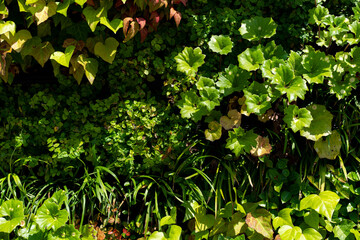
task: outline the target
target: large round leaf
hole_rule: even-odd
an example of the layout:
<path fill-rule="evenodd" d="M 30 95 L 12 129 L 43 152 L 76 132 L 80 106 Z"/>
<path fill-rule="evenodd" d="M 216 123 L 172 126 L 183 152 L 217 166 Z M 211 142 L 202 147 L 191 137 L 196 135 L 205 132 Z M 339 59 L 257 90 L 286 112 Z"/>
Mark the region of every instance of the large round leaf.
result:
<path fill-rule="evenodd" d="M 251 83 L 247 80 L 251 77 L 251 73 L 242 69 L 241 69 L 237 66 L 230 64 L 228 68 L 225 69 L 225 73 L 221 73 L 216 84 L 220 89 L 220 90 L 224 92 L 224 96 L 227 96 L 237 91 L 239 92 L 241 91 Z"/>
<path fill-rule="evenodd" d="M 334 159 L 340 154 L 341 144 L 341 139 L 340 135 L 337 131 L 333 131 L 331 135 L 326 137 L 325 139 L 319 139 L 319 140 L 315 142 L 314 147 L 320 158 L 325 158 L 333 160 Z"/>
<path fill-rule="evenodd" d="M 197 72 L 199 67 L 204 64 L 205 55 L 201 53 L 203 52 L 202 51 L 199 47 L 194 49 L 190 47 L 185 47 L 185 49 L 175 57 L 175 59 L 177 63 L 177 70 L 185 73 L 190 76 L 193 76 Z"/>
<path fill-rule="evenodd" d="M 50 232 L 48 239 L 49 240 L 80 240 L 80 232 L 76 229 L 75 229 L 74 225 L 67 225 L 62 227 L 61 227 L 54 232 Z"/>
<path fill-rule="evenodd" d="M 221 35 L 217 36 L 216 35 L 212 36 L 208 44 L 210 49 L 215 52 L 224 55 L 226 55 L 231 52 L 233 45 L 233 44 L 230 37 L 228 36 Z"/>
<path fill-rule="evenodd" d="M 313 118 L 310 111 L 309 110 L 305 108 L 300 108 L 299 110 L 298 106 L 294 105 L 291 105 L 284 110 L 285 116 L 283 120 L 287 125 L 289 127 L 295 132 L 296 132 L 306 127 L 309 127 L 313 119 Z"/>
<path fill-rule="evenodd" d="M 243 21 L 239 30 L 242 36 L 246 39 L 253 41 L 258 41 L 263 38 L 269 38 L 273 36 L 276 32 L 276 29 L 277 25 L 273 20 L 272 18 L 265 18 L 257 16 L 250 19 L 246 20 Z"/>
<path fill-rule="evenodd" d="M 245 70 L 250 71 L 254 71 L 258 69 L 259 69 L 260 66 L 265 60 L 263 53 L 261 48 L 257 47 L 258 48 L 249 48 L 240 54 L 238 56 L 239 67 Z"/>
<path fill-rule="evenodd" d="M 9 233 L 13 231 L 17 226 L 21 224 L 21 222 L 24 218 L 24 213 L 23 204 L 21 201 L 12 199 L 11 200 L 5 201 L 0 207 L 0 232 Z"/>
<path fill-rule="evenodd" d="M 205 130 L 205 135 L 206 139 L 210 141 L 214 141 L 220 139 L 221 137 L 222 131 L 222 127 L 218 122 L 214 121 L 211 121 L 208 126 L 210 128 Z"/>
<path fill-rule="evenodd" d="M 52 202 L 47 201 L 46 200 L 40 208 L 39 208 L 35 217 L 35 222 L 39 225 L 40 229 L 45 231 L 51 229 L 56 230 L 61 227 L 65 225 L 65 224 L 68 220 L 68 212 L 65 210 L 60 210 L 58 205 Z"/>
<path fill-rule="evenodd" d="M 316 104 L 312 104 L 305 108 L 309 110 L 313 119 L 309 127 L 306 127 L 301 130 L 300 131 L 301 136 L 305 137 L 310 140 L 315 141 L 319 139 L 324 136 L 330 135 L 331 133 L 332 120 L 333 116 L 330 112 L 326 110 L 325 106 Z"/>
<path fill-rule="evenodd" d="M 229 131 L 229 137 L 227 140 L 226 148 L 230 149 L 234 152 L 236 157 L 240 156 L 240 154 L 249 153 L 254 146 L 255 148 L 257 144 L 256 139 L 258 135 L 253 132 L 253 130 L 248 131 L 244 132 L 246 131 L 240 127 L 234 129 L 234 131 Z"/>

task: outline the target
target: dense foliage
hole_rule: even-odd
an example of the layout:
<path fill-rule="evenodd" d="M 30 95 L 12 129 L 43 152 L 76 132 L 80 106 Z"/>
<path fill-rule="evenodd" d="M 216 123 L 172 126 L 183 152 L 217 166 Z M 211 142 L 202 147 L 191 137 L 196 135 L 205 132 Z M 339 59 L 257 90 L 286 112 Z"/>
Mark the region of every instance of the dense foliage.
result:
<path fill-rule="evenodd" d="M 356 0 L 236 1 L 219 0 L 177 1 L 160 0 L 76 1 L 11 0 L 0 2 L 0 75 L 3 80 L 0 88 L 0 239 L 172 239 L 256 240 L 267 239 L 338 239 L 343 240 L 360 239 L 360 206 L 359 133 L 360 105 L 359 101 L 360 5 Z"/>

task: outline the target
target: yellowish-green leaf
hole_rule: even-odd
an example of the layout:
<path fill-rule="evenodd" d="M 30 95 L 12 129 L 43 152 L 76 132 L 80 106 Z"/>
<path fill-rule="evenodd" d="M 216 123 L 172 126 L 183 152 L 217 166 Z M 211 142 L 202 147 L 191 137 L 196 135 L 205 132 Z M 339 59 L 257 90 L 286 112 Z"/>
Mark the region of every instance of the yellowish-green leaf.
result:
<path fill-rule="evenodd" d="M 101 17 L 100 19 L 100 23 L 106 26 L 107 27 L 116 34 L 119 29 L 123 27 L 123 20 L 122 20 L 118 18 L 114 19 L 110 22 L 107 17 Z"/>
<path fill-rule="evenodd" d="M 82 55 L 79 55 L 78 58 L 78 62 L 84 67 L 85 73 L 86 76 L 91 84 L 92 84 L 96 76 L 96 74 L 98 70 L 98 63 L 96 59 L 90 58 L 86 58 Z"/>
<path fill-rule="evenodd" d="M 222 128 L 220 124 L 218 122 L 214 121 L 211 121 L 208 126 L 210 128 L 205 130 L 205 135 L 206 139 L 210 141 L 214 141 L 220 139 L 221 137 L 222 132 Z"/>
<path fill-rule="evenodd" d="M 331 135 L 328 136 L 324 139 L 319 139 L 319 140 L 315 142 L 314 147 L 320 158 L 326 158 L 331 160 L 336 159 L 336 157 L 340 154 L 341 144 L 342 144 L 340 134 L 336 131 L 332 131 Z"/>
<path fill-rule="evenodd" d="M 8 32 L 3 35 L 6 41 L 8 42 L 12 49 L 16 51 L 16 52 L 20 52 L 22 48 L 26 41 L 32 38 L 31 33 L 27 30 L 24 29 L 19 31 L 15 34 L 15 36 L 11 34 Z"/>
<path fill-rule="evenodd" d="M 237 109 L 233 109 L 228 112 L 228 116 L 222 116 L 220 119 L 220 123 L 222 127 L 224 127 L 225 130 L 228 130 L 239 127 L 241 123 L 241 113 L 236 110 Z"/>
<path fill-rule="evenodd" d="M 16 27 L 15 23 L 12 21 L 0 21 L 0 35 L 5 33 L 9 32 L 14 35 L 15 35 Z"/>
<path fill-rule="evenodd" d="M 71 46 L 73 45 L 69 46 L 65 49 L 65 53 L 58 51 L 55 52 L 51 54 L 50 59 L 52 59 L 59 63 L 60 64 L 66 67 L 69 67 L 69 63 L 72 56 L 74 52 L 75 48 L 75 46 Z"/>
<path fill-rule="evenodd" d="M 95 55 L 99 56 L 105 61 L 111 64 L 115 58 L 117 47 L 119 46 L 119 42 L 114 38 L 110 37 L 105 40 L 105 44 L 104 44 L 101 42 L 96 43 L 94 49 L 94 51 Z"/>
<path fill-rule="evenodd" d="M 39 4 L 43 7 L 35 13 L 35 17 L 37 24 L 38 25 L 45 21 L 52 16 L 56 14 L 57 5 L 55 2 L 51 1 L 46 5 L 41 2 L 35 4 Z"/>

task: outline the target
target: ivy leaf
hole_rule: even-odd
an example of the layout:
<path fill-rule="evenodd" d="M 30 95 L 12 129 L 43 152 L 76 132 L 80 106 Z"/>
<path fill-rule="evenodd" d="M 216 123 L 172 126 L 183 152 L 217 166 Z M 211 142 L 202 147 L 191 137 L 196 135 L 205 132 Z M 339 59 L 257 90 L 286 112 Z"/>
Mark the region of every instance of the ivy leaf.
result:
<path fill-rule="evenodd" d="M 323 83 L 324 77 L 332 77 L 332 74 L 330 61 L 329 57 L 326 56 L 324 52 L 316 51 L 310 46 L 307 46 L 306 50 L 308 51 L 308 54 L 304 54 L 302 63 L 305 70 L 305 71 L 303 75 L 306 80 L 310 83 Z"/>
<path fill-rule="evenodd" d="M 58 63 L 66 67 L 69 67 L 70 60 L 74 52 L 75 48 L 75 46 L 69 46 L 65 49 L 65 53 L 57 51 L 51 54 L 50 59 L 52 59 L 56 61 Z"/>
<path fill-rule="evenodd" d="M 246 39 L 252 41 L 258 41 L 263 38 L 269 38 L 273 36 L 276 32 L 277 25 L 273 20 L 272 18 L 265 18 L 257 16 L 250 19 L 246 20 L 243 21 L 239 30 L 241 35 Z"/>
<path fill-rule="evenodd" d="M 258 135 L 252 132 L 254 131 L 252 130 L 244 132 L 246 131 L 240 127 L 239 127 L 232 130 L 234 131 L 229 131 L 229 137 L 227 140 L 226 148 L 230 149 L 234 152 L 236 157 L 239 157 L 241 153 L 242 154 L 248 153 L 251 151 L 252 147 L 255 147 L 257 143 L 256 139 Z"/>
<path fill-rule="evenodd" d="M 336 206 L 341 198 L 335 193 L 330 191 L 324 191 L 319 194 L 320 195 L 312 194 L 304 198 L 300 201 L 300 210 L 306 209 L 308 208 L 313 209 L 319 213 L 320 214 L 324 216 L 331 222 L 331 218 Z"/>
<path fill-rule="evenodd" d="M 212 141 L 212 142 L 221 138 L 222 131 L 222 127 L 221 126 L 218 122 L 214 121 L 213 121 L 209 123 L 208 126 L 209 129 L 206 129 L 205 132 L 205 136 L 207 140 Z"/>
<path fill-rule="evenodd" d="M 33 56 L 38 63 L 43 67 L 48 59 L 50 58 L 51 54 L 55 51 L 52 46 L 50 42 L 44 42 L 42 43 L 40 38 L 39 37 L 35 37 L 31 39 L 30 39 L 25 43 L 21 53 L 24 56 L 29 55 Z"/>
<path fill-rule="evenodd" d="M 39 10 L 34 13 L 37 24 L 38 25 L 44 22 L 49 18 L 56 14 L 57 6 L 57 5 L 55 2 L 51 1 L 46 5 L 45 1 L 41 0 L 35 3 L 36 8 L 39 8 Z"/>
<path fill-rule="evenodd" d="M 281 59 L 269 59 L 264 61 L 260 68 L 262 72 L 262 76 L 265 78 L 272 79 L 274 78 L 276 73 L 275 71 L 280 65 L 285 64 L 285 61 Z"/>
<path fill-rule="evenodd" d="M 203 206 L 198 206 L 194 208 L 195 214 L 195 232 L 199 232 L 204 231 L 209 229 L 213 226 L 215 222 L 215 218 L 214 215 L 208 214 L 206 214 L 206 208 Z"/>
<path fill-rule="evenodd" d="M 41 230 L 45 231 L 51 229 L 55 231 L 59 228 L 65 225 L 65 224 L 68 220 L 68 214 L 66 210 L 60 210 L 57 204 L 51 202 L 45 201 L 41 207 L 37 210 L 37 213 L 35 217 L 35 221 L 39 226 Z"/>
<path fill-rule="evenodd" d="M 258 48 L 247 48 L 245 51 L 238 55 L 238 57 L 239 67 L 245 70 L 249 71 L 253 71 L 259 69 L 260 65 L 265 61 L 263 53 L 261 49 L 262 48 L 256 47 Z"/>
<path fill-rule="evenodd" d="M 95 55 L 99 56 L 105 61 L 111 64 L 115 58 L 116 52 L 119 45 L 119 42 L 114 38 L 110 37 L 105 40 L 105 44 L 101 43 L 103 42 L 98 42 L 95 44 L 94 51 Z"/>
<path fill-rule="evenodd" d="M 295 227 L 287 225 L 283 225 L 285 226 L 281 226 L 278 232 L 279 232 L 281 240 L 319 240 L 323 239 L 322 235 L 319 232 L 312 228 L 307 228 L 304 230 L 303 230 L 299 227 L 295 226 Z"/>
<path fill-rule="evenodd" d="M 250 152 L 252 156 L 261 157 L 265 155 L 270 154 L 272 148 L 269 142 L 269 138 L 267 137 L 258 136 L 256 139 L 257 144 L 256 147 L 253 147 Z"/>
<path fill-rule="evenodd" d="M 85 71 L 83 66 L 78 62 L 78 58 L 73 57 L 70 61 L 71 65 L 69 71 L 70 75 L 71 73 L 79 85 L 80 84 L 84 74 L 85 74 Z"/>
<path fill-rule="evenodd" d="M 160 222 L 160 227 L 167 225 L 176 224 L 176 207 L 173 207 L 170 212 L 170 216 L 166 216 L 161 219 Z"/>
<path fill-rule="evenodd" d="M 21 224 L 21 223 L 24 219 L 24 210 L 22 201 L 12 199 L 10 200 L 4 201 L 0 207 L 0 232 L 9 233 L 11 233 L 17 226 Z"/>
<path fill-rule="evenodd" d="M 239 127 L 241 123 L 241 113 L 236 110 L 237 109 L 233 109 L 229 111 L 227 115 L 229 116 L 222 116 L 220 119 L 220 123 L 222 127 L 224 127 L 225 130 L 228 130 Z"/>
<path fill-rule="evenodd" d="M 329 79 L 330 92 L 331 94 L 335 94 L 336 96 L 339 100 L 345 98 L 346 96 L 350 96 L 352 89 L 356 89 L 356 86 L 359 81 L 356 77 L 348 74 L 346 74 L 345 77 L 333 78 Z"/>
<path fill-rule="evenodd" d="M 317 7 L 310 10 L 309 12 L 310 20 L 309 18 L 309 23 L 312 24 L 320 25 L 329 14 L 329 10 L 326 8 L 320 5 L 317 5 Z"/>
<path fill-rule="evenodd" d="M 220 35 L 219 36 L 213 35 L 211 38 L 211 39 L 208 44 L 210 49 L 213 51 L 222 55 L 226 55 L 232 51 L 233 43 L 231 40 L 232 39 L 228 36 Z"/>
<path fill-rule="evenodd" d="M 117 18 L 114 19 L 110 22 L 107 17 L 101 17 L 100 19 L 100 23 L 104 25 L 116 34 L 119 29 L 123 27 L 123 21 L 124 20 Z"/>
<path fill-rule="evenodd" d="M 83 5 L 88 1 L 86 0 L 75 0 L 75 3 L 79 4 L 81 7 L 82 9 Z"/>
<path fill-rule="evenodd" d="M 289 225 L 289 226 L 293 227 L 293 225 L 290 213 L 294 210 L 290 208 L 286 208 L 279 211 L 278 216 L 274 218 L 273 223 L 274 228 L 275 230 L 281 226 L 285 225 Z"/>
<path fill-rule="evenodd" d="M 289 127 L 295 132 L 296 132 L 306 127 L 309 127 L 313 119 L 313 118 L 310 111 L 305 108 L 300 108 L 299 110 L 298 106 L 294 105 L 290 105 L 284 110 L 285 116 L 283 120 L 287 125 Z"/>
<path fill-rule="evenodd" d="M 287 65 L 280 65 L 280 67 L 276 69 L 276 73 L 274 77 L 274 81 L 277 85 L 274 87 L 277 89 L 283 94 L 286 94 L 289 101 L 290 102 L 296 101 L 298 97 L 304 100 L 305 96 L 306 93 L 308 89 L 307 86 L 306 81 L 304 80 L 300 77 L 299 76 L 295 77 L 293 72 L 289 66 Z"/>
<path fill-rule="evenodd" d="M 80 238 L 80 232 L 76 229 L 75 229 L 74 225 L 66 225 L 61 227 L 54 232 L 52 232 L 50 231 L 49 235 L 48 240 L 59 240 L 63 239 L 70 240 L 79 240 Z"/>
<path fill-rule="evenodd" d="M 317 229 L 319 226 L 319 215 L 316 211 L 312 210 L 308 211 L 310 212 L 305 213 L 304 218 L 304 222 L 310 226 L 311 227 Z"/>
<path fill-rule="evenodd" d="M 246 222 L 249 227 L 254 229 L 257 232 L 266 238 L 271 239 L 272 239 L 273 235 L 273 231 L 271 223 L 271 215 L 267 210 L 263 209 L 256 209 L 256 210 L 247 214 L 246 218 Z"/>
<path fill-rule="evenodd" d="M 281 45 L 277 45 L 274 40 L 268 43 L 267 43 L 265 47 L 262 47 L 262 49 L 264 56 L 265 59 L 281 59 L 285 60 L 288 56 L 288 55 Z"/>
<path fill-rule="evenodd" d="M 194 76 L 200 66 L 204 64 L 205 55 L 203 54 L 202 53 L 201 49 L 198 47 L 194 49 L 190 47 L 185 47 L 185 49 L 175 57 L 175 59 L 177 63 L 177 70 L 186 74 L 190 76 Z"/>
<path fill-rule="evenodd" d="M 63 0 L 63 2 L 60 2 L 57 7 L 56 12 L 61 14 L 65 16 L 66 18 L 67 16 L 67 12 L 69 7 L 72 2 L 72 0 Z"/>
<path fill-rule="evenodd" d="M 206 107 L 209 112 L 215 108 L 215 107 L 220 105 L 220 95 L 219 90 L 214 87 L 207 87 L 200 91 L 199 91 L 201 98 L 199 104 L 202 106 Z"/>
<path fill-rule="evenodd" d="M 15 23 L 12 21 L 0 21 L 0 35 L 5 33 L 9 32 L 13 35 L 15 35 L 16 27 Z"/>
<path fill-rule="evenodd" d="M 310 140 L 315 141 L 316 141 L 321 138 L 321 137 L 326 136 L 331 134 L 331 126 L 333 116 L 330 112 L 326 110 L 325 106 L 316 104 L 312 104 L 305 108 L 309 110 L 313 119 L 309 127 L 305 127 L 302 129 L 300 131 L 301 136 L 305 137 Z"/>
<path fill-rule="evenodd" d="M 92 84 L 96 76 L 96 74 L 98 70 L 98 63 L 96 59 L 90 58 L 85 58 L 82 53 L 81 55 L 78 56 L 77 60 L 80 65 L 82 65 L 85 71 L 85 74 L 91 84 Z"/>
<path fill-rule="evenodd" d="M 94 32 L 98 23 L 100 22 L 99 14 L 103 11 L 102 10 L 101 8 L 96 9 L 96 10 L 92 7 L 91 6 L 87 6 L 82 12 L 85 17 L 88 24 L 92 32 Z"/>
<path fill-rule="evenodd" d="M 267 90 L 264 84 L 260 84 L 260 83 L 254 81 L 246 90 L 243 90 L 245 98 L 245 102 L 247 111 L 249 113 L 254 113 L 260 116 L 261 115 L 265 113 L 270 107 L 271 109 L 271 99 L 268 94 Z"/>
<path fill-rule="evenodd" d="M 347 219 L 343 219 L 340 223 L 335 226 L 333 230 L 334 234 L 335 237 L 341 240 L 348 240 L 353 239 L 353 236 L 351 234 L 351 230 L 357 225 L 352 221 Z"/>
<path fill-rule="evenodd" d="M 228 96 L 234 92 L 239 92 L 241 91 L 250 84 L 248 80 L 251 76 L 251 73 L 240 68 L 232 64 L 230 64 L 228 68 L 225 69 L 225 73 L 221 73 L 216 84 L 221 90 L 224 94 L 224 96 Z"/>
<path fill-rule="evenodd" d="M 327 136 L 324 140 L 320 138 L 320 139 L 315 142 L 314 147 L 320 158 L 324 158 L 332 160 L 336 158 L 340 153 L 341 145 L 342 144 L 340 134 L 336 131 L 332 131 L 331 135 Z"/>
<path fill-rule="evenodd" d="M 226 236 L 231 237 L 237 236 L 242 233 L 246 233 L 245 232 L 247 228 L 247 225 L 244 218 L 245 214 L 241 212 L 237 212 L 232 215 L 232 218 L 227 228 Z"/>
<path fill-rule="evenodd" d="M 15 35 L 13 35 L 9 32 L 5 33 L 3 36 L 4 38 L 8 43 L 11 47 L 11 48 L 17 52 L 20 52 L 22 49 L 27 40 L 31 39 L 32 38 L 31 33 L 27 30 L 21 29 L 23 30 L 18 31 Z"/>

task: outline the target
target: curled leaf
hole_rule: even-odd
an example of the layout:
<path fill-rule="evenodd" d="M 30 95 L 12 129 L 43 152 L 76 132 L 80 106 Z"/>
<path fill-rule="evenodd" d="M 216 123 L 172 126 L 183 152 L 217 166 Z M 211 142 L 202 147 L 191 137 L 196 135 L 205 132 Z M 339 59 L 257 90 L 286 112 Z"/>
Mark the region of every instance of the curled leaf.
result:
<path fill-rule="evenodd" d="M 272 148 L 269 142 L 269 138 L 267 137 L 258 136 L 256 139 L 257 144 L 256 147 L 253 147 L 250 152 L 253 156 L 261 157 L 265 155 L 270 154 Z"/>
<path fill-rule="evenodd" d="M 241 123 L 241 113 L 239 112 L 235 109 L 231 110 L 230 110 L 227 115 L 229 116 L 222 116 L 220 119 L 220 123 L 222 127 L 224 127 L 225 130 L 228 130 L 239 127 Z"/>

